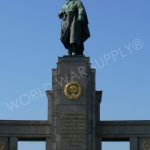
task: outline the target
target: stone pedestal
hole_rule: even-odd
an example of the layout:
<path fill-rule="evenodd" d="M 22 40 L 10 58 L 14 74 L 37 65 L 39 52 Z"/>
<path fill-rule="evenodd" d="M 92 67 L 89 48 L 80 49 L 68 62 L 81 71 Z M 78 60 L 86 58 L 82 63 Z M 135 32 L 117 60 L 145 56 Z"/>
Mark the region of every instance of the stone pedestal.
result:
<path fill-rule="evenodd" d="M 52 91 L 47 91 L 48 101 L 48 120 L 44 121 L 32 121 L 34 120 L 26 121 L 20 121 L 0 120 L 0 150 L 17 150 L 17 141 L 46 141 L 46 150 L 102 150 L 102 141 L 130 141 L 130 150 L 150 150 L 150 120 L 146 121 L 140 121 L 136 120 L 132 121 L 100 121 L 100 104 L 102 96 L 102 91 L 95 91 L 95 70 L 91 68 L 90 63 L 88 57 L 65 57 L 61 57 L 58 59 L 57 68 L 52 70 Z"/>
<path fill-rule="evenodd" d="M 49 101 L 49 120 L 52 125 L 52 133 L 51 150 L 91 150 L 96 150 L 96 139 L 95 135 L 96 125 L 96 120 L 98 120 L 99 114 L 99 107 L 96 107 L 97 102 L 95 88 L 95 69 L 91 69 L 89 58 L 84 56 L 80 57 L 71 57 L 66 56 L 58 58 L 57 69 L 53 69 L 52 76 L 52 91 L 47 92 L 48 97 Z"/>

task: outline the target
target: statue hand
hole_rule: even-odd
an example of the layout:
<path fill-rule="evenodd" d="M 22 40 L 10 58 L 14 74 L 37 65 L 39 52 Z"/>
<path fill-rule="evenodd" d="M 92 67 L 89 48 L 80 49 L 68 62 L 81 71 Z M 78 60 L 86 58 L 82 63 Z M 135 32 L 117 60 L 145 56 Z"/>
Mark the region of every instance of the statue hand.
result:
<path fill-rule="evenodd" d="M 61 20 L 64 16 L 65 14 L 65 11 L 61 10 L 58 15 Z"/>
<path fill-rule="evenodd" d="M 61 11 L 58 15 L 60 19 L 63 17 L 63 13 Z"/>
<path fill-rule="evenodd" d="M 78 17 L 78 21 L 84 22 L 84 16 L 83 15 L 79 15 Z"/>

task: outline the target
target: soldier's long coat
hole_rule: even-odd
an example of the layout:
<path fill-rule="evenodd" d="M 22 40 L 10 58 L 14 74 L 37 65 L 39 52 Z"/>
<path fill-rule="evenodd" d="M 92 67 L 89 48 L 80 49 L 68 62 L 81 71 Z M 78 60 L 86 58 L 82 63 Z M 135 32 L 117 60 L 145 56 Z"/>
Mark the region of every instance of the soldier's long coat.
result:
<path fill-rule="evenodd" d="M 85 9 L 81 1 L 79 0 L 72 0 L 70 1 L 64 5 L 61 11 L 64 13 L 63 22 L 63 24 L 61 32 L 61 40 L 65 47 L 66 48 L 68 49 L 70 45 L 71 44 L 75 43 L 76 44 L 83 50 L 84 48 L 83 44 L 90 36 L 90 34 L 88 26 L 88 21 Z M 84 21 L 79 21 L 78 19 L 79 15 L 83 15 L 84 17 Z"/>

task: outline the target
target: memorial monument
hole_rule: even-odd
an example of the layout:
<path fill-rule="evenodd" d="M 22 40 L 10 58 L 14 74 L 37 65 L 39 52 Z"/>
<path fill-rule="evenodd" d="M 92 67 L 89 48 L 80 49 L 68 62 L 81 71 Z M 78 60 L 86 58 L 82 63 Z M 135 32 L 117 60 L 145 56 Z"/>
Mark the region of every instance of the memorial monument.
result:
<path fill-rule="evenodd" d="M 46 141 L 46 150 L 100 150 L 102 149 L 101 145 L 102 141 L 130 141 L 130 150 L 150 150 L 150 121 L 100 121 L 100 104 L 102 96 L 102 91 L 96 91 L 95 86 L 95 80 L 96 70 L 90 67 L 90 58 L 83 55 L 84 45 L 85 40 L 90 37 L 88 26 L 88 21 L 85 9 L 81 1 L 77 0 L 69 0 L 63 7 L 59 15 L 59 17 L 64 20 L 62 29 L 61 40 L 64 45 L 68 50 L 68 56 L 58 57 L 57 68 L 52 70 L 52 90 L 46 91 L 48 98 L 48 121 L 18 121 L 0 120 L 0 150 L 17 150 L 18 141 Z"/>
<path fill-rule="evenodd" d="M 60 18 L 63 19 L 63 23 L 61 35 L 61 40 L 64 45 L 68 50 L 68 56 L 60 57 L 58 58 L 57 69 L 53 69 L 52 78 L 53 88 L 51 92 L 47 92 L 50 104 L 49 113 L 49 117 L 50 122 L 53 122 L 52 127 L 53 142 L 50 149 L 55 150 L 57 149 L 62 150 L 96 150 L 96 136 L 95 138 L 96 121 L 98 121 L 98 113 L 96 113 L 96 103 L 95 80 L 95 69 L 91 69 L 89 58 L 83 55 L 84 45 L 83 47 L 84 42 L 90 35 L 88 27 L 88 21 L 85 9 L 81 1 L 79 0 L 68 0 L 66 4 L 63 7 L 59 15 Z"/>

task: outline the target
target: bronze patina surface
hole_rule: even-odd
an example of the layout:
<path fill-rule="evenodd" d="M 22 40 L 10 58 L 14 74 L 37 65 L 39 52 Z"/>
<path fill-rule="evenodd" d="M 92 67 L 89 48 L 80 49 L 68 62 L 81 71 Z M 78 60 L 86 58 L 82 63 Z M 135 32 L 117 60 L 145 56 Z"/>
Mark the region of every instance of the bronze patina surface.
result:
<path fill-rule="evenodd" d="M 80 0 L 68 0 L 67 2 L 62 8 L 59 14 L 60 19 L 64 20 L 63 21 L 62 27 L 61 30 L 61 40 L 65 48 L 68 49 L 68 54 L 71 55 L 83 55 L 84 46 L 84 42 L 90 37 L 90 34 L 88 26 L 88 20 L 87 16 L 86 11 L 83 4 Z"/>

